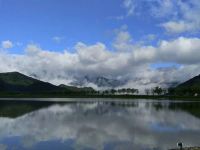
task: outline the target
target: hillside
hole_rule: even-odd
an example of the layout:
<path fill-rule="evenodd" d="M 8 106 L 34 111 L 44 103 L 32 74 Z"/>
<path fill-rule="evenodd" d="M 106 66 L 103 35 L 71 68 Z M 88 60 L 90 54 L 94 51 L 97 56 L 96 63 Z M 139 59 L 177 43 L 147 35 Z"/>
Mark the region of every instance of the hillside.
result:
<path fill-rule="evenodd" d="M 178 85 L 177 88 L 200 88 L 200 75 L 194 77 L 193 78 L 188 80 L 185 82 Z"/>
<path fill-rule="evenodd" d="M 93 88 L 87 87 L 80 88 L 72 86 L 69 86 L 62 84 L 58 86 L 51 84 L 50 83 L 41 81 L 25 75 L 21 73 L 17 72 L 9 72 L 5 73 L 0 73 L 0 97 L 26 97 L 68 97 L 73 96 L 71 97 L 85 95 L 89 94 L 94 93 L 95 90 Z"/>
<path fill-rule="evenodd" d="M 62 91 L 63 89 L 63 88 L 55 86 L 55 85 L 45 82 L 32 78 L 18 72 L 8 72 L 6 73 L 0 73 L 0 92 L 32 92 L 55 92 Z"/>
<path fill-rule="evenodd" d="M 95 77 L 85 76 L 84 77 L 80 77 L 75 79 L 76 80 L 70 83 L 70 84 L 74 86 L 87 86 L 88 84 L 88 83 L 96 85 L 97 87 L 104 88 L 102 87 L 107 88 L 115 88 L 123 85 L 127 82 L 125 81 L 123 81 L 115 79 L 99 76 Z"/>
<path fill-rule="evenodd" d="M 95 91 L 93 88 L 89 87 L 80 87 L 79 89 L 79 87 L 64 85 L 65 84 L 62 84 L 58 86 L 61 87 L 69 91 L 74 92 L 91 92 Z"/>
<path fill-rule="evenodd" d="M 188 96 L 191 95 L 200 95 L 200 75 L 196 76 L 180 84 L 174 88 L 172 88 L 168 91 L 172 94 L 181 95 L 183 96 L 186 95 Z"/>

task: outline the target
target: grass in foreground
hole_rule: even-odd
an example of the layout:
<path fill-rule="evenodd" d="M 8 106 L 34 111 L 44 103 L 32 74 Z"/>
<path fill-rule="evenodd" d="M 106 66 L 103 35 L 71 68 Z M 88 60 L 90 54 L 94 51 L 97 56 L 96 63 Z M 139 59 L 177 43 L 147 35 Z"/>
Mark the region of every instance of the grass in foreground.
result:
<path fill-rule="evenodd" d="M 169 149 L 172 150 L 200 150 L 200 147 L 188 147 L 184 148 L 180 149 L 181 148 L 175 149 Z"/>

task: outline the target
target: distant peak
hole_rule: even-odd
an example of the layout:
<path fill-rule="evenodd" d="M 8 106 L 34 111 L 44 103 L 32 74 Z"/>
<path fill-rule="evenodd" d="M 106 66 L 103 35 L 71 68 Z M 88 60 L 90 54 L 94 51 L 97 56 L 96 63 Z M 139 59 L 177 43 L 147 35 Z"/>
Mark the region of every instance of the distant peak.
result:
<path fill-rule="evenodd" d="M 15 71 L 11 72 L 3 72 L 0 74 L 22 74 L 22 73 Z"/>
<path fill-rule="evenodd" d="M 11 76 L 18 76 L 27 77 L 31 77 L 27 75 L 16 71 L 12 71 L 14 72 L 8 72 L 0 73 L 0 75 L 4 75 L 5 77 L 5 75 L 8 76 L 6 75 Z"/>
<path fill-rule="evenodd" d="M 67 87 L 67 85 L 63 84 L 61 84 L 57 86 L 61 87 Z"/>

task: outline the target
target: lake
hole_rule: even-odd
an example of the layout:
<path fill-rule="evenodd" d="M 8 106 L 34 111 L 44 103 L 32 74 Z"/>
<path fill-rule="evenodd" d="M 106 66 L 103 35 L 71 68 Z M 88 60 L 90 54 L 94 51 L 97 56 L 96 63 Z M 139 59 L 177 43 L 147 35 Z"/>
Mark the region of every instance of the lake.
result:
<path fill-rule="evenodd" d="M 116 100 L 110 99 L 67 99 L 65 104 L 65 99 L 49 99 L 49 101 L 64 101 L 61 103 L 56 103 L 48 102 L 47 98 L 43 103 L 41 98 L 39 102 L 27 102 L 25 98 L 20 102 L 7 100 L 0 100 L 0 150 L 83 150 L 164 150 L 176 147 L 176 142 L 183 142 L 185 146 L 200 146 L 200 102 L 180 101 L 174 101 L 164 100 L 160 101 L 154 100 L 128 100 L 120 99 Z"/>

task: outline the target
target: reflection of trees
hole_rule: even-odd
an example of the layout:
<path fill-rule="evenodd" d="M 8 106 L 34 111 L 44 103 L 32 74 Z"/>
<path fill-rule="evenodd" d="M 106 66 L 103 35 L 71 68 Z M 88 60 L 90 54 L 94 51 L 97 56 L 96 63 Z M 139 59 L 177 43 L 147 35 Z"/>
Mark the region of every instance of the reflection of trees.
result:
<path fill-rule="evenodd" d="M 164 108 L 164 104 L 163 106 L 162 102 L 158 102 L 160 103 L 152 103 L 152 105 L 150 106 L 152 106 L 158 111 L 163 109 Z"/>
<path fill-rule="evenodd" d="M 146 109 L 147 108 L 153 107 L 154 108 L 158 111 L 164 109 L 168 109 L 176 111 L 178 110 L 185 111 L 199 118 L 200 118 L 200 103 L 198 102 L 170 102 L 166 103 L 160 102 L 153 102 L 151 103 L 146 103 L 145 107 L 146 105 Z"/>
<path fill-rule="evenodd" d="M 118 101 L 114 102 L 115 101 L 111 102 L 110 101 L 110 105 L 114 106 L 123 107 L 137 107 L 138 105 L 138 103 L 137 102 L 125 101 Z"/>
<path fill-rule="evenodd" d="M 179 110 L 185 111 L 199 118 L 200 118 L 200 103 L 196 102 L 150 102 L 128 101 L 123 100 L 121 101 L 103 101 L 98 104 L 94 112 L 93 113 L 101 115 L 108 113 L 112 106 L 112 111 L 114 108 L 119 109 L 119 108 L 138 107 L 142 102 L 144 105 L 144 109 L 153 108 L 158 111 L 164 109 L 168 109 L 176 111 Z M 55 103 L 51 102 L 45 102 L 21 101 L 22 102 L 16 101 L 0 101 L 0 117 L 6 117 L 15 118 L 39 109 L 47 107 Z M 85 115 L 86 115 L 92 112 L 86 112 Z M 59 105 L 64 105 L 67 103 L 62 103 Z M 95 102 L 88 102 L 91 103 L 97 103 Z"/>
<path fill-rule="evenodd" d="M 169 109 L 176 110 L 182 110 L 187 112 L 199 118 L 200 118 L 200 103 L 198 102 L 182 102 L 184 103 L 179 102 L 181 103 L 170 103 L 169 105 Z"/>
<path fill-rule="evenodd" d="M 49 102 L 38 102 L 34 101 L 36 102 L 30 101 L 32 102 L 23 101 L 25 102 L 19 101 L 21 102 L 17 101 L 0 101 L 0 117 L 4 117 L 15 118 L 23 115 L 30 112 L 46 107 L 52 104 Z"/>

